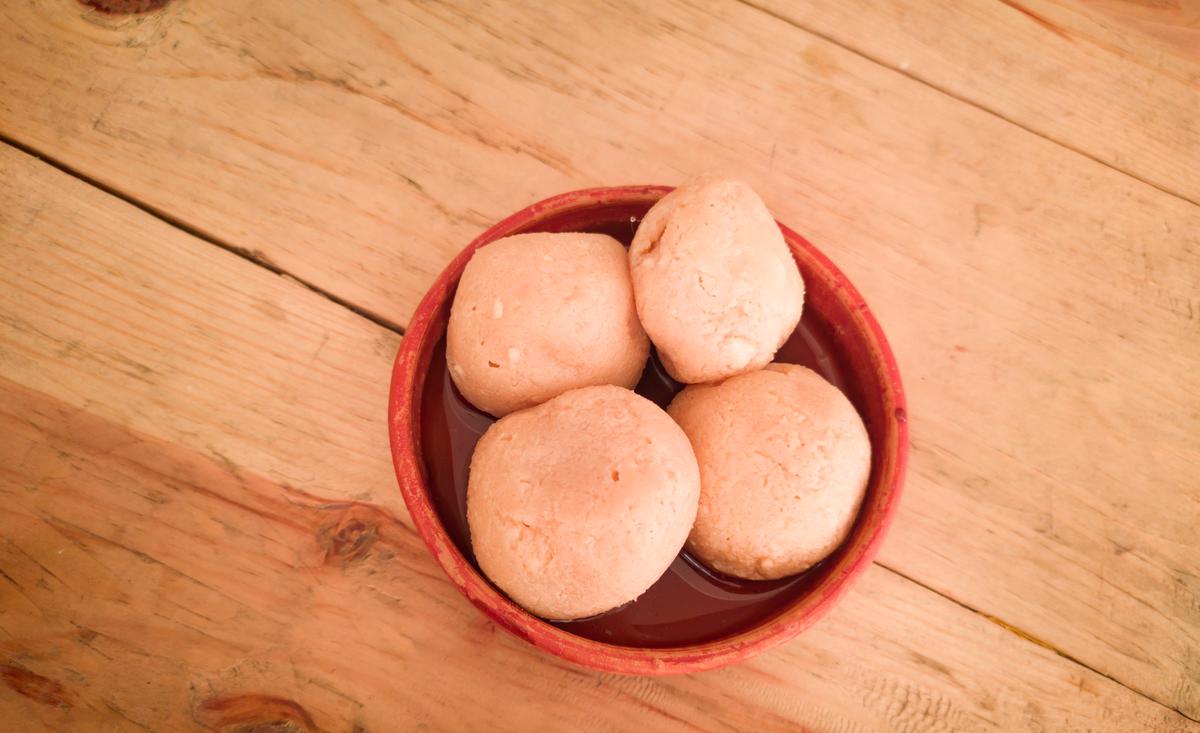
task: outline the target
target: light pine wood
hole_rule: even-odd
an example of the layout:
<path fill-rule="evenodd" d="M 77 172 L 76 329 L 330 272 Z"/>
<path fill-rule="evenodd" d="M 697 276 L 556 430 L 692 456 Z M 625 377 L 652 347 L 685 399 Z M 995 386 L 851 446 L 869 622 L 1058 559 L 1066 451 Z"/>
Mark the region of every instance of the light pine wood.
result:
<path fill-rule="evenodd" d="M 254 250 L 259 228 L 282 224 L 304 231 L 316 221 L 334 237 L 323 250 L 318 242 L 297 252 L 298 264 L 311 263 L 302 275 L 362 304 L 354 288 L 396 288 L 396 302 L 406 309 L 423 287 L 420 267 L 390 259 L 382 264 L 371 257 L 412 258 L 428 254 L 420 244 L 406 239 L 382 254 L 358 240 L 349 245 L 332 229 L 356 216 L 347 202 L 366 194 L 387 198 L 386 184 L 361 180 L 372 162 L 340 142 L 337 130 L 378 133 L 379 140 L 415 138 L 446 160 L 460 161 L 447 170 L 426 165 L 432 157 L 404 146 L 388 160 L 392 170 L 419 171 L 436 183 L 463 171 L 490 170 L 505 191 L 491 191 L 485 180 L 463 197 L 472 203 L 487 202 L 496 210 L 479 217 L 501 214 L 504 207 L 494 204 L 526 181 L 537 196 L 580 181 L 611 182 L 625 170 L 672 164 L 668 177 L 686 170 L 694 151 L 717 152 L 713 164 L 754 178 L 763 189 L 800 192 L 799 201 L 771 200 L 783 217 L 816 238 L 860 282 L 880 312 L 899 350 L 913 392 L 913 374 L 926 386 L 918 395 L 930 410 L 917 414 L 917 438 L 922 438 L 920 418 L 929 417 L 929 442 L 916 445 L 930 457 L 914 463 L 922 502 L 905 516 L 899 545 L 894 541 L 884 561 L 964 602 L 997 615 L 1094 666 L 1165 701 L 1195 711 L 1195 560 L 1187 541 L 1187 529 L 1195 518 L 1195 491 L 1184 478 L 1195 468 L 1195 419 L 1177 406 L 1195 403 L 1195 381 L 1187 377 L 1197 352 L 1187 322 L 1194 320 L 1195 244 L 1189 233 L 1196 231 L 1193 208 L 1173 206 L 1119 177 L 1097 172 L 1067 153 L 1030 141 L 995 121 L 976 125 L 972 111 L 924 96 L 906 83 L 825 44 L 805 42 L 802 64 L 754 46 L 753 39 L 796 30 L 740 10 L 724 10 L 741 34 L 727 38 L 722 24 L 689 12 L 662 22 L 689 22 L 674 29 L 654 27 L 656 44 L 617 44 L 633 61 L 603 72 L 606 87 L 555 86 L 529 69 L 573 70 L 550 51 L 568 48 L 512 46 L 493 37 L 505 33 L 519 41 L 531 37 L 539 23 L 493 17 L 463 18 L 451 14 L 438 23 L 438 16 L 410 10 L 394 14 L 380 9 L 349 24 L 335 5 L 294 18 L 268 8 L 265 23 L 236 50 L 229 43 L 240 31 L 233 14 L 189 18 L 183 5 L 169 7 L 165 14 L 135 21 L 103 19 L 94 15 L 61 15 L 63 7 L 31 4 L 26 7 L 54 21 L 50 31 L 72 33 L 82 28 L 102 42 L 89 47 L 106 64 L 76 63 L 69 73 L 92 77 L 92 96 L 81 86 L 79 97 L 57 109 L 45 127 L 55 134 L 50 150 L 57 155 L 77 138 L 64 132 L 82 100 L 94 98 L 116 105 L 122 95 L 95 91 L 95 77 L 132 69 L 147 78 L 125 75 L 120 83 L 143 84 L 144 97 L 125 107 L 124 126 L 104 132 L 103 116 L 93 121 L 93 133 L 77 130 L 86 155 L 102 157 L 98 176 L 128 176 L 130 170 L 156 165 L 157 176 L 135 193 L 154 204 L 163 180 L 174 183 L 166 195 L 178 195 L 168 213 L 182 210 L 248 175 L 253 181 L 223 203 L 252 222 L 245 233 L 233 232 L 234 243 Z M 395 48 L 373 56 L 373 46 L 345 46 L 343 67 L 323 56 L 315 63 L 295 69 L 268 66 L 262 75 L 210 74 L 203 67 L 253 56 L 251 72 L 262 65 L 259 53 L 312 52 L 296 39 L 296 22 L 319 16 L 323 24 L 298 35 L 311 39 L 356 37 L 354 31 L 375 29 L 399 38 L 437 68 L 436 83 L 421 84 L 424 74 L 410 64 L 396 70 Z M 350 64 L 365 55 L 375 60 L 388 79 L 405 79 L 404 93 L 378 99 L 367 97 L 366 108 L 383 103 L 390 115 L 409 113 L 428 96 L 440 101 L 458 93 L 461 107 L 430 105 L 446 118 L 442 129 L 427 124 L 436 114 L 399 136 L 359 107 L 332 126 L 327 119 L 336 106 L 318 100 L 352 98 L 361 78 Z M 310 163 L 302 156 L 294 163 L 284 153 L 265 159 L 261 146 L 275 138 L 264 135 L 239 148 L 236 135 L 245 133 L 239 118 L 254 112 L 279 121 L 297 113 L 295 87 L 311 87 L 315 116 L 289 132 L 301 142 L 311 143 L 319 170 L 305 174 Z M 61 61 L 79 43 L 55 46 L 50 33 L 30 74 L 47 82 L 27 88 L 24 106 L 19 95 L 0 95 L 0 105 L 23 114 L 46 110 L 47 91 L 68 88 L 73 78 L 61 71 Z M 471 230 L 458 239 L 455 215 L 437 209 L 468 182 L 457 177 L 427 208 L 407 206 L 394 231 L 407 224 L 431 233 L 444 233 L 449 252 L 474 231 L 474 220 L 460 227 Z M 665 63 L 650 64 L 649 81 L 662 83 L 637 88 L 643 98 L 631 94 L 638 53 L 666 59 L 669 52 L 682 62 L 696 62 L 717 81 L 713 92 L 699 86 L 689 76 L 661 77 Z M 164 49 L 168 38 L 189 28 L 197 29 L 193 51 L 209 51 L 208 63 L 184 74 L 159 73 L 154 64 L 178 59 Z M 578 147 L 575 136 L 545 130 L 541 150 L 525 140 L 524 129 L 537 129 L 544 103 L 569 100 L 570 105 L 554 111 L 563 117 L 563 130 L 592 132 L 582 137 L 597 146 L 602 156 Z M 880 119 L 901 119 L 913 125 L 895 132 L 885 126 L 869 125 L 832 103 L 839 99 L 870 99 L 881 109 Z M 786 135 L 782 153 L 752 144 L 766 132 L 808 133 L 835 150 L 788 148 Z M 1078 436 L 1069 435 L 1080 420 L 1090 420 L 1116 406 L 1108 426 L 1131 425 L 1135 440 L 1118 443 L 1112 426 Z M 326 209 L 287 188 L 290 180 L 307 180 L 315 191 L 340 188 L 353 191 Z M 1041 572 L 1046 552 L 1056 552 L 1070 560 L 1065 587 L 1044 589 Z M 198 162 L 185 155 L 192 133 L 211 134 L 212 119 L 229 117 L 236 108 L 240 122 L 217 129 Z M 638 126 L 611 115 L 603 120 L 621 131 L 620 139 L 634 142 L 633 150 L 622 150 L 588 115 L 604 116 L 611 106 Z M 950 312 L 949 324 L 931 325 L 909 319 L 889 325 L 888 313 L 915 315 Z M 588 34 L 572 30 L 577 11 L 565 10 L 555 27 L 566 28 L 569 41 L 587 49 Z M 329 151 L 355 161 L 353 176 L 330 176 Z M 732 80 L 733 71 L 748 58 L 762 69 L 749 86 Z M 514 136 L 515 144 L 467 140 L 477 128 Z M 548 183 L 557 171 L 547 150 L 558 153 L 575 168 L 564 175 L 568 183 Z M 780 99 L 796 98 L 806 91 L 805 101 L 817 100 L 813 110 L 773 109 Z M 466 23 L 470 44 L 461 51 L 446 48 L 459 22 Z M 408 43 L 412 18 L 435 35 L 434 42 Z M 275 248 L 292 246 L 288 232 L 275 230 L 263 249 L 273 257 Z M 180 121 L 178 110 L 195 108 L 184 101 L 207 98 L 216 103 L 199 106 L 200 119 Z M 1060 505 L 1081 502 L 1092 508 L 1078 510 L 1063 532 Z M 663 127 L 685 137 L 688 146 L 649 139 Z M 578 64 L 580 68 L 600 68 L 609 56 L 595 49 Z M 1050 395 L 1055 400 L 1049 413 L 1036 412 L 1031 425 L 1027 407 Z M 617 89 L 617 97 L 589 106 L 587 94 L 603 89 Z M 706 49 L 698 36 L 723 39 L 713 58 L 696 56 Z M 963 266 L 945 253 L 959 253 L 979 271 L 962 284 Z M 1144 356 L 1168 353 L 1166 367 L 1142 368 Z M 977 542 L 973 552 L 945 554 L 940 548 L 969 541 Z M 1113 280 L 1122 296 L 1110 302 L 1095 299 Z M 1117 445 L 1116 465 L 1097 465 L 1095 455 L 1109 455 L 1110 444 Z M 1049 273 L 1035 292 L 1027 292 L 1027 275 Z M 896 260 L 880 265 L 879 241 L 889 245 Z M 1136 499 L 1132 529 L 1121 521 L 1131 498 Z M 1078 243 L 1100 242 L 1108 250 L 1100 257 Z M 784 88 L 795 74 L 811 82 L 807 87 Z M 1121 354 L 1115 370 L 1108 369 L 1108 352 L 1115 347 Z M 251 162 L 229 166 L 228 159 L 258 152 Z M 1158 490 L 1147 506 L 1140 506 L 1144 486 Z M 1068 434 L 1065 444 L 1039 440 L 1040 436 Z M 345 275 L 359 259 L 366 276 Z M 1121 399 L 1113 385 L 1129 388 L 1136 397 Z M 884 165 L 883 185 L 877 184 L 871 168 Z M 172 133 L 162 140 L 144 131 L 162 128 Z M 289 210 L 274 209 L 280 199 L 298 202 Z M 961 249 L 959 238 L 975 238 L 974 248 Z M 28 48 L 13 59 L 12 69 L 25 62 Z M 1118 329 L 1110 330 L 1112 310 L 1119 310 Z M 777 158 L 789 168 L 786 174 L 771 168 Z M 981 150 L 988 155 L 964 165 L 970 154 Z M 1057 280 L 1062 270 L 1073 274 L 1065 286 Z M 985 345 L 984 352 L 970 346 L 968 336 Z M 24 134 L 40 129 L 34 124 L 12 132 Z M 932 164 L 914 152 L 930 149 Z M 1165 463 L 1143 460 L 1166 452 Z M 164 90 L 176 94 L 171 105 L 163 101 Z M 1078 299 L 1094 301 L 1077 314 Z M 23 32 L 15 41 L 28 44 L 33 36 Z M 1156 318 L 1157 307 L 1168 311 L 1164 323 Z M 825 103 L 816 91 L 836 91 Z M 300 211 L 321 211 L 322 217 L 300 216 Z M 1055 300 L 1061 287 L 1072 296 Z M 197 224 L 206 231 L 214 231 L 207 220 Z M 381 146 L 374 154 L 387 156 L 390 149 Z M 1112 546 L 1113 558 L 1097 550 Z M 29 22 L 10 26 L 27 32 Z M 1144 561 L 1124 548 L 1147 554 Z M 1024 268 L 1010 268 L 1013 261 L 1027 263 Z M 544 165 L 521 169 L 530 160 Z M 395 316 L 385 305 L 375 309 Z M 1135 343 L 1122 345 L 1132 332 Z M 203 185 L 189 185 L 188 175 Z M 1055 367 L 1054 358 L 1070 362 Z M 896 332 L 906 329 L 902 344 Z M 1004 259 L 994 255 L 998 243 Z M 114 155 L 114 146 L 128 155 Z M 528 199 L 510 202 L 514 208 Z M 1116 602 L 1104 598 L 1118 593 Z"/>
<path fill-rule="evenodd" d="M 405 323 L 426 283 L 481 226 L 533 199 L 575 186 L 654 181 L 674 182 L 697 170 L 726 164 L 788 192 L 784 214 L 823 205 L 885 239 L 894 218 L 929 207 L 930 191 L 957 166 L 951 185 L 1003 204 L 1024 192 L 1025 174 L 999 151 L 1038 156 L 1051 170 L 1068 170 L 1049 191 L 1071 196 L 1072 175 L 1094 170 L 1064 150 L 1044 157 L 1020 130 L 903 78 L 893 69 L 924 80 L 1194 201 L 1200 201 L 1200 132 L 1194 123 L 1200 104 L 1200 66 L 1072 7 L 1043 0 L 1020 2 L 764 4 L 893 67 L 886 70 L 750 6 L 727 6 L 718 11 L 673 3 L 589 9 L 573 3 L 513 13 L 503 4 L 436 8 L 401 4 L 302 1 L 257 3 L 251 20 L 236 1 L 176 3 L 151 16 L 106 16 L 72 4 L 23 1 L 0 7 L 0 131 L 221 239 L 398 323 Z M 953 222 L 923 221 L 934 236 L 957 236 Z M 1045 27 L 1048 22 L 1079 36 L 1071 42 Z M 846 222 L 826 233 L 844 239 Z"/>
<path fill-rule="evenodd" d="M 1097 19 L 1102 24 L 1115 24 L 1120 28 L 1132 30 L 1138 34 L 1154 39 L 1174 53 L 1200 63 L 1200 0 L 1176 0 L 1141 2 L 1125 0 L 1077 0 L 1079 6 L 1085 8 L 1092 14 L 1099 15 Z"/>
<path fill-rule="evenodd" d="M 780 650 L 721 672 L 666 679 L 614 677 L 569 668 L 494 628 L 448 585 L 394 504 L 384 433 L 383 399 L 395 336 L 295 283 L 203 243 L 9 147 L 0 149 L 0 419 L 0 718 L 9 730 L 198 730 L 233 731 L 546 730 L 1200 730 L 1184 717 L 880 566 L 874 567 L 827 620 Z"/>
<path fill-rule="evenodd" d="M 678 180 L 702 168 L 740 175 L 762 192 L 781 218 L 818 243 L 866 293 L 896 348 L 913 406 L 914 453 L 908 495 L 882 562 L 973 609 L 979 609 L 1173 708 L 1200 719 L 1200 575 L 1194 528 L 1200 520 L 1200 371 L 1199 208 L 749 6 L 623 5 L 467 6 L 332 2 L 255 4 L 251 21 L 244 2 L 178 3 L 139 19 L 101 17 L 68 4 L 14 3 L 0 10 L 0 131 L 371 312 L 402 323 L 440 266 L 487 223 L 540 197 L 582 185 Z M 1130 77 L 1100 52 L 1087 51 L 1079 71 L 1093 88 L 1177 120 L 1191 97 L 1128 96 Z M 1020 60 L 1044 48 L 1025 28 L 1026 54 L 1006 53 L 1023 95 L 1065 105 L 1054 80 L 1034 83 Z M 1130 120 L 1121 133 L 1166 160 L 1154 123 Z M 1169 142 L 1178 162 L 1198 158 L 1191 126 Z M 1066 142 L 1116 136 L 1081 124 Z M 1151 80 L 1174 89 L 1181 81 L 1167 67 Z M 1196 167 L 1161 169 L 1187 186 Z"/>
<path fill-rule="evenodd" d="M 896 71 L 926 83 L 1186 199 L 1200 204 L 1200 34 L 1200 3 L 1138 3 L 1119 0 L 902 0 L 898 2 L 821 0 L 800 3 L 783 0 L 747 0 L 753 4 L 860 53 Z"/>

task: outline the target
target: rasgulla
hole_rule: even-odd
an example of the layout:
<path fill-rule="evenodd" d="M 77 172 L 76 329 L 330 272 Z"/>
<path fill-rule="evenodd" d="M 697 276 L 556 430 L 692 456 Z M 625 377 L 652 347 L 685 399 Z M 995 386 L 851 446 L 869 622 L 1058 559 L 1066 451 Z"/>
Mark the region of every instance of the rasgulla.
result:
<path fill-rule="evenodd" d="M 695 519 L 700 490 L 699 470 L 689 441 L 678 425 L 657 405 L 631 391 L 613 386 L 595 386 L 569 391 L 541 405 L 512 413 L 493 424 L 477 444 L 468 472 L 467 515 L 473 552 L 482 571 L 514 601 L 539 617 L 557 620 L 577 619 L 607 611 L 637 598 L 665 572 L 684 544 Z"/>
<path fill-rule="evenodd" d="M 625 250 L 619 242 L 607 235 L 582 233 L 531 233 L 505 237 L 480 248 L 467 264 L 454 298 L 447 328 L 447 364 L 454 383 L 466 399 L 480 409 L 497 416 L 541 403 L 573 388 L 606 384 L 631 387 L 637 383 L 648 357 L 649 342 L 637 318 Z"/>
<path fill-rule="evenodd" d="M 640 223 L 629 251 L 632 279 L 638 315 L 669 374 L 684 383 L 711 382 L 765 366 L 800 321 L 805 286 L 782 233 L 761 199 L 744 182 L 704 179 L 679 187 L 656 203 Z"/>
<path fill-rule="evenodd" d="M 667 410 L 689 437 L 700 467 L 701 495 L 697 518 L 687 544 L 690 551 L 707 566 L 727 574 L 750 579 L 775 579 L 801 572 L 830 554 L 847 536 L 862 501 L 871 468 L 871 450 L 867 432 L 853 405 L 839 390 L 810 369 L 799 365 L 774 363 L 762 370 L 737 376 L 718 384 L 689 386 L 677 395 Z"/>

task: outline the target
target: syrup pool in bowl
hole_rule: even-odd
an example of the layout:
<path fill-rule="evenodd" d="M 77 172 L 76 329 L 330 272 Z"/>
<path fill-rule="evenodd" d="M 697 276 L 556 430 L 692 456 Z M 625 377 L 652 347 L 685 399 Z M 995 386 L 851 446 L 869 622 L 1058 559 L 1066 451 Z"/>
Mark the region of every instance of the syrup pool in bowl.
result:
<path fill-rule="evenodd" d="M 714 573 L 682 550 L 664 575 L 639 598 L 614 610 L 587 619 L 552 622 L 556 627 L 585 638 L 614 645 L 644 648 L 682 647 L 719 640 L 762 624 L 790 606 L 818 583 L 830 559 L 801 574 L 773 581 L 751 581 Z M 445 364 L 445 334 L 434 347 L 423 387 L 420 412 L 421 456 L 425 464 L 430 499 L 447 533 L 463 556 L 478 569 L 471 549 L 466 517 L 467 473 L 475 443 L 496 419 L 473 408 L 455 389 Z M 841 367 L 834 337 L 821 315 L 806 305 L 801 323 L 775 357 L 777 361 L 806 365 L 842 390 L 865 418 L 862 395 L 849 370 Z M 609 234 L 628 245 L 638 220 L 648 206 L 636 208 L 615 207 L 604 223 L 575 227 L 569 216 L 540 223 L 536 231 L 585 231 Z M 682 386 L 668 376 L 653 352 L 635 392 L 665 407 Z"/>

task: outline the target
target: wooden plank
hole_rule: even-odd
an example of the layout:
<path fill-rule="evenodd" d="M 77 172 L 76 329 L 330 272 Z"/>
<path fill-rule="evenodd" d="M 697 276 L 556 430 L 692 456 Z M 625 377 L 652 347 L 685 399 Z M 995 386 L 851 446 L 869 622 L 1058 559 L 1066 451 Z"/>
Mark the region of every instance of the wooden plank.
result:
<path fill-rule="evenodd" d="M 380 328 L 364 329 L 362 318 L 295 284 L 286 287 L 279 276 L 244 278 L 247 263 L 236 256 L 212 257 L 211 246 L 170 247 L 156 243 L 164 235 L 180 240 L 171 228 L 148 216 L 131 217 L 94 192 L 90 209 L 57 204 L 80 195 L 80 184 L 66 175 L 31 175 L 34 168 L 5 145 L 4 246 L 0 258 L 5 268 L 2 366 L 26 388 L 56 395 L 68 404 L 167 441 L 186 443 L 226 462 L 233 472 L 247 464 L 281 485 L 349 501 L 373 496 L 395 512 L 403 509 L 391 469 L 370 458 L 389 451 L 386 432 L 370 432 L 386 402 L 387 380 L 354 368 L 365 352 L 381 370 L 394 356 L 400 336 Z M 98 230 L 112 235 L 123 226 L 132 227 L 127 248 L 109 248 L 98 275 L 93 247 Z M 92 302 L 62 298 L 85 287 Z M 327 460 L 313 461 L 315 446 Z"/>
<path fill-rule="evenodd" d="M 1196 0 L 1174 0 L 1170 2 L 1144 2 L 1132 3 L 1121 0 L 1078 0 L 1079 5 L 1090 12 L 1102 14 L 1122 28 L 1133 30 L 1136 34 L 1153 39 L 1176 54 L 1200 63 L 1200 3 Z"/>
<path fill-rule="evenodd" d="M 753 5 L 832 40 L 912 78 L 920 80 L 1192 202 L 1200 202 L 1200 27 L 1185 25 L 1200 22 L 1200 5 L 1188 10 L 1105 0 L 955 0 L 884 2 L 862 0 L 791 3 L 784 0 L 746 0 Z"/>
<path fill-rule="evenodd" d="M 512 14 L 499 7 L 258 3 L 248 23 L 244 3 L 171 3 L 161 15 L 109 20 L 59 4 L 5 7 L 9 41 L 0 45 L 0 129 L 225 241 L 252 251 L 357 304 L 402 323 L 437 268 L 486 222 L 544 195 L 586 184 L 676 180 L 698 168 L 737 173 L 763 192 L 780 217 L 816 241 L 856 281 L 879 314 L 900 357 L 913 406 L 914 461 L 908 496 L 884 563 L 1196 718 L 1200 716 L 1200 580 L 1192 529 L 1199 520 L 1200 418 L 1192 409 L 1200 389 L 1198 208 L 748 7 L 618 6 L 595 10 L 554 3 Z"/>
<path fill-rule="evenodd" d="M 437 13 L 430 8 L 332 3 L 259 3 L 248 23 L 244 4 L 228 0 L 197 6 L 177 2 L 150 16 L 108 16 L 71 4 L 15 3 L 0 9 L 0 131 L 359 305 L 403 324 L 423 287 L 449 257 L 484 224 L 536 197 L 575 186 L 639 179 L 677 181 L 683 173 L 731 160 L 781 186 L 800 178 L 797 199 L 840 200 L 845 211 L 867 210 L 885 220 L 925 204 L 939 156 L 974 162 L 984 133 L 1000 149 L 1023 135 L 905 82 L 797 29 L 759 18 L 751 8 L 725 9 L 719 17 L 693 7 L 662 7 L 657 16 L 622 5 L 596 16 L 568 7 L 523 17 L 495 7 Z M 1015 8 L 994 2 L 879 5 L 858 1 L 772 8 L 898 68 L 945 88 L 1195 201 L 1200 200 L 1200 129 L 1193 123 L 1200 105 L 1200 70 L 1068 9 L 1037 6 L 1037 12 L 1090 40 L 1071 44 Z M 989 161 L 960 184 L 992 181 L 1013 186 L 1014 173 Z M 855 179 L 865 175 L 889 181 L 888 199 Z M 1087 171 L 1086 165 L 1060 152 L 1054 166 Z M 542 37 L 543 27 L 559 28 L 558 37 Z"/>
<path fill-rule="evenodd" d="M 415 535 L 387 505 L 392 487 L 361 479 L 389 473 L 383 411 L 358 411 L 359 402 L 382 404 L 394 336 L 303 288 L 203 243 L 5 146 L 0 151 L 0 318 L 0 591 L 0 718 L 12 730 L 250 730 L 349 731 L 409 730 L 931 730 L 1200 730 L 1200 725 L 883 568 L 875 567 L 827 620 L 784 648 L 736 668 L 686 677 L 650 679 L 597 674 L 566 667 L 493 627 L 447 584 Z M 277 456 L 214 442 L 233 429 L 247 442 L 289 452 L 292 474 L 284 474 Z M 328 404 L 344 404 L 296 418 L 294 404 Z"/>

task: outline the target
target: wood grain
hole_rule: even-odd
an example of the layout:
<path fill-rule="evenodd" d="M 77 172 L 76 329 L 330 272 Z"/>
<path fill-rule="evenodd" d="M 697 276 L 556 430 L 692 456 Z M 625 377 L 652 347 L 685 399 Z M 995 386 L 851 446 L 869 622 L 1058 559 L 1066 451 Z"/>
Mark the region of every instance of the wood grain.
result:
<path fill-rule="evenodd" d="M 480 3 L 464 8 L 337 2 L 257 3 L 251 19 L 241 2 L 171 3 L 164 11 L 142 16 L 107 16 L 64 3 L 24 1 L 1 8 L 5 41 L 0 50 L 0 131 L 201 230 L 400 324 L 406 321 L 418 296 L 445 260 L 486 223 L 537 198 L 575 186 L 677 180 L 686 173 L 727 164 L 791 194 L 790 212 L 837 203 L 838 213 L 886 238 L 891 220 L 927 208 L 938 183 L 1006 200 L 1023 191 L 1023 173 L 987 152 L 1008 149 L 1083 176 L 1093 169 L 1063 150 L 1046 154 L 1015 127 L 982 117 L 966 106 L 749 7 L 710 11 L 685 5 L 658 5 L 653 15 L 623 4 L 592 11 L 569 4 L 524 15 Z M 1200 134 L 1194 123 L 1200 103 L 1200 69 L 1068 8 L 1029 6 L 1085 40 L 1070 43 L 1011 6 L 980 0 L 975 3 L 790 5 L 779 10 L 833 37 L 923 79 L 1197 202 Z M 1072 196 L 1070 174 L 1049 191 Z M 947 162 L 968 167 L 947 181 Z M 946 236 L 945 226 L 922 222 L 932 235 Z"/>
<path fill-rule="evenodd" d="M 0 146 L 0 317 L 0 570 L 0 718 L 16 730 L 382 731 L 387 730 L 1071 730 L 1200 730 L 1199 725 L 882 567 L 875 567 L 829 618 L 782 650 L 722 672 L 663 679 L 613 677 L 567 668 L 492 627 L 448 585 L 401 516 L 388 507 L 394 489 L 371 479 L 390 472 L 386 450 L 368 449 L 385 435 L 384 411 L 358 411 L 358 404 L 382 398 L 395 336 L 292 282 L 203 243 L 23 154 Z M 265 432 L 266 452 L 215 443 L 230 429 Z M 148 390 L 145 370 L 70 355 L 93 350 L 149 367 L 157 382 Z M 197 410 L 197 384 L 218 409 Z M 303 421 L 293 415 L 297 404 L 315 406 Z M 328 340 L 318 359 L 305 347 Z M 289 456 L 289 474 L 274 450 Z"/>
<path fill-rule="evenodd" d="M 1175 53 L 1200 63 L 1200 2 L 1196 0 L 1077 0 L 1080 7 L 1100 16 L 1099 21 L 1114 21 L 1121 28 L 1133 30 L 1139 35 L 1151 38 Z"/>
<path fill-rule="evenodd" d="M 779 0 L 747 0 L 754 5 L 903 73 L 1190 201 L 1200 203 L 1200 45 L 1200 6 L 1171 8 L 1172 2 L 1143 4 L 1113 0 L 1085 0 L 1085 5 L 1066 0 L 910 0 L 891 2 L 822 0 L 797 4 Z"/>
<path fill-rule="evenodd" d="M 914 459 L 908 497 L 883 560 L 891 568 L 987 613 L 1194 718 L 1200 718 L 1200 578 L 1193 530 L 1200 518 L 1200 422 L 1199 208 L 747 6 L 613 5 L 598 10 L 561 3 L 509 13 L 501 6 L 263 3 L 215 3 L 171 3 L 162 13 L 135 19 L 98 18 L 61 4 L 17 3 L 3 9 L 7 40 L 0 48 L 0 130 L 235 246 L 250 251 L 364 308 L 402 323 L 438 267 L 488 221 L 541 197 L 580 185 L 677 180 L 699 169 L 736 173 L 763 191 L 779 217 L 818 243 L 864 291 L 897 350 L 913 404 Z M 1193 140 L 1180 138 L 1179 160 L 1196 152 Z"/>

